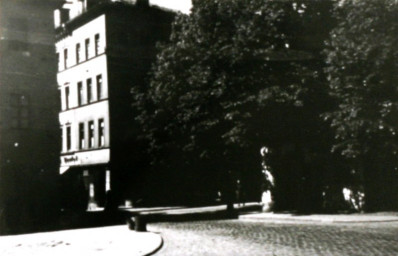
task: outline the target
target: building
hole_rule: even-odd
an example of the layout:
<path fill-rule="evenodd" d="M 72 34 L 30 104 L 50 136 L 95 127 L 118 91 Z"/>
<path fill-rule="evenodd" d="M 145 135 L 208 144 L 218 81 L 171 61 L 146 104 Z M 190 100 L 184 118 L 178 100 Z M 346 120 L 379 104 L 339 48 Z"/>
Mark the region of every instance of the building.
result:
<path fill-rule="evenodd" d="M 67 182 L 68 191 L 65 200 L 69 206 L 87 208 L 91 210 L 105 206 L 107 191 L 111 190 L 117 199 L 128 199 L 124 188 L 129 187 L 126 178 L 136 171 L 131 153 L 134 147 L 133 142 L 135 138 L 132 133 L 134 114 L 131 109 L 131 97 L 130 90 L 132 86 L 145 86 L 148 72 L 155 57 L 155 46 L 157 42 L 168 39 L 170 32 L 174 13 L 157 7 L 150 6 L 148 1 L 118 1 L 70 0 L 63 3 L 62 7 L 54 11 L 56 39 L 56 54 L 58 58 L 58 68 L 57 79 L 61 100 L 61 110 L 59 120 L 62 133 L 62 147 L 60 159 L 60 173 Z"/>
<path fill-rule="evenodd" d="M 57 1 L 53 0 L 32 1 L 26 0 L 0 0 L 0 7 L 0 233 L 16 231 L 22 227 L 27 227 L 45 216 L 50 210 L 54 204 L 48 197 L 57 196 L 55 192 L 57 172 L 59 161 L 57 154 L 60 146 L 58 142 L 59 128 L 57 121 L 58 106 L 56 85 L 56 76 L 53 25 L 51 21 Z"/>

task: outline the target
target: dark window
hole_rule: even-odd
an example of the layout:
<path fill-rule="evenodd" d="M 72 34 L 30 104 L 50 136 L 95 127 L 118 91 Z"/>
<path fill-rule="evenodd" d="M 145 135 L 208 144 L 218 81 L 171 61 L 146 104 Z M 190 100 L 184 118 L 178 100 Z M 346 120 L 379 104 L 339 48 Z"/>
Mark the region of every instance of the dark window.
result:
<path fill-rule="evenodd" d="M 100 36 L 101 35 L 97 34 L 95 36 L 95 55 L 98 55 L 99 54 L 100 46 Z"/>
<path fill-rule="evenodd" d="M 28 128 L 29 124 L 29 111 L 27 107 L 21 107 L 20 110 L 20 127 L 23 128 Z"/>
<path fill-rule="evenodd" d="M 83 105 L 84 91 L 82 82 L 78 82 L 78 104 L 79 106 Z"/>
<path fill-rule="evenodd" d="M 88 144 L 89 148 L 95 147 L 94 146 L 94 123 L 95 122 L 91 121 L 88 123 L 89 133 Z"/>
<path fill-rule="evenodd" d="M 77 44 L 76 45 L 76 63 L 80 63 L 81 59 L 81 47 L 79 43 Z"/>
<path fill-rule="evenodd" d="M 29 124 L 29 100 L 26 95 L 18 94 L 11 94 L 10 98 L 11 104 L 10 103 L 11 127 L 14 128 L 28 128 Z"/>
<path fill-rule="evenodd" d="M 65 88 L 65 108 L 68 109 L 69 107 L 70 91 L 68 86 L 66 87 Z"/>
<path fill-rule="evenodd" d="M 71 150 L 71 128 L 72 127 L 68 126 L 66 128 L 66 149 L 67 151 Z"/>
<path fill-rule="evenodd" d="M 61 70 L 61 64 L 60 55 L 57 51 L 56 56 L 58 68 L 58 71 Z"/>
<path fill-rule="evenodd" d="M 97 86 L 97 99 L 99 100 L 103 98 L 103 86 L 102 75 L 98 75 L 96 78 Z"/>
<path fill-rule="evenodd" d="M 65 145 L 64 138 L 66 138 L 66 136 L 64 134 L 64 128 L 62 127 L 60 127 L 60 133 L 61 137 L 62 147 Z M 64 151 L 63 147 L 62 150 L 63 151 Z M 65 131 L 66 133 L 66 128 Z"/>
<path fill-rule="evenodd" d="M 64 69 L 68 68 L 67 67 L 68 59 L 68 49 L 64 49 Z"/>
<path fill-rule="evenodd" d="M 62 95 L 62 90 L 60 90 L 58 91 L 61 104 L 61 110 L 64 110 L 64 107 L 62 107 L 63 98 Z"/>
<path fill-rule="evenodd" d="M 105 128 L 104 119 L 99 119 L 98 124 L 98 135 L 99 143 L 99 147 L 101 147 L 105 145 Z"/>
<path fill-rule="evenodd" d="M 79 149 L 84 149 L 85 145 L 85 138 L 84 123 L 79 123 Z"/>
<path fill-rule="evenodd" d="M 86 60 L 89 59 L 89 55 L 90 43 L 90 39 L 86 39 L 85 42 L 85 56 Z"/>
<path fill-rule="evenodd" d="M 87 88 L 87 103 L 90 102 L 91 102 L 95 99 L 93 99 L 93 95 L 92 90 L 93 90 L 92 86 L 93 88 L 92 83 L 92 79 L 90 78 L 86 80 Z"/>

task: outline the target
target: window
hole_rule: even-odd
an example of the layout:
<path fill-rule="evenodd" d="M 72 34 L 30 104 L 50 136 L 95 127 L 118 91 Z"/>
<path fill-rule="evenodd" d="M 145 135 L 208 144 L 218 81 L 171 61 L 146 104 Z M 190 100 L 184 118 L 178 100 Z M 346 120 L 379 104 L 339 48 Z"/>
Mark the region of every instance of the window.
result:
<path fill-rule="evenodd" d="M 78 88 L 78 104 L 79 106 L 83 105 L 84 91 L 82 82 L 78 82 L 77 86 Z"/>
<path fill-rule="evenodd" d="M 66 87 L 65 88 L 65 108 L 68 109 L 69 107 L 70 91 L 68 86 Z"/>
<path fill-rule="evenodd" d="M 64 140 L 66 137 L 64 133 L 64 129 L 66 134 L 66 128 L 65 130 L 63 126 L 60 127 L 60 131 L 62 146 L 62 151 L 66 151 L 66 146 L 65 146 L 66 144 Z"/>
<path fill-rule="evenodd" d="M 84 149 L 85 145 L 85 138 L 84 123 L 79 123 L 79 149 Z"/>
<path fill-rule="evenodd" d="M 87 90 L 87 103 L 91 102 L 95 99 L 93 99 L 93 95 L 92 90 L 93 90 L 92 85 L 92 79 L 90 78 L 86 80 Z"/>
<path fill-rule="evenodd" d="M 68 61 L 68 49 L 64 49 L 64 69 L 68 68 L 67 67 Z"/>
<path fill-rule="evenodd" d="M 92 121 L 91 120 L 88 124 L 89 131 L 88 146 L 90 148 L 94 147 L 94 122 Z"/>
<path fill-rule="evenodd" d="M 63 110 L 66 108 L 63 106 L 62 107 L 63 101 L 62 89 L 61 89 L 59 90 L 58 90 L 60 102 L 61 102 L 61 107 L 60 105 L 62 111 Z"/>
<path fill-rule="evenodd" d="M 61 67 L 61 65 L 60 54 L 57 52 L 56 55 L 58 69 L 59 72 L 62 68 Z"/>
<path fill-rule="evenodd" d="M 29 100 L 26 95 L 18 94 L 12 94 L 10 95 L 11 105 L 10 111 L 11 119 L 11 127 L 14 128 L 27 128 L 29 125 Z"/>
<path fill-rule="evenodd" d="M 27 107 L 21 107 L 20 110 L 20 127 L 23 128 L 27 128 L 29 125 L 29 111 Z"/>
<path fill-rule="evenodd" d="M 85 56 L 86 60 L 89 59 L 90 56 L 89 55 L 90 43 L 90 39 L 86 39 L 85 42 Z"/>
<path fill-rule="evenodd" d="M 103 90 L 102 85 L 103 87 L 102 75 L 98 75 L 96 78 L 97 86 L 97 99 L 99 100 L 103 98 Z"/>
<path fill-rule="evenodd" d="M 81 61 L 81 47 L 79 42 L 77 45 L 76 43 L 76 64 L 80 63 Z"/>
<path fill-rule="evenodd" d="M 103 147 L 105 144 L 105 128 L 104 119 L 99 119 L 98 124 L 98 133 L 99 143 L 99 147 Z"/>
<path fill-rule="evenodd" d="M 105 191 L 107 191 L 111 190 L 111 174 L 109 170 L 106 170 L 105 183 Z"/>
<path fill-rule="evenodd" d="M 66 149 L 67 151 L 71 150 L 71 128 L 72 127 L 68 126 L 66 128 Z"/>
<path fill-rule="evenodd" d="M 101 35 L 97 34 L 95 36 L 95 55 L 98 55 L 100 50 L 100 36 Z"/>

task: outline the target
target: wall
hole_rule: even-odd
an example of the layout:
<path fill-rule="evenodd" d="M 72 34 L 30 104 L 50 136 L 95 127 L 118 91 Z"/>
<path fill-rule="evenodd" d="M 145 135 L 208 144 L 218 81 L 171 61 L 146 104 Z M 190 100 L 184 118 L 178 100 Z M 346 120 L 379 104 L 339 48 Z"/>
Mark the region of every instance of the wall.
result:
<path fill-rule="evenodd" d="M 40 219 L 51 213 L 56 203 L 56 174 L 58 162 L 57 154 L 59 150 L 59 130 L 57 122 L 58 101 L 55 77 L 55 61 L 52 18 L 52 10 L 56 1 L 25 1 L 0 0 L 0 7 L 0 207 L 2 211 L 0 218 L 0 232 L 19 232 L 34 226 L 40 226 Z"/>
<path fill-rule="evenodd" d="M 68 169 L 64 167 L 108 163 L 110 159 L 109 154 L 109 150 L 102 150 L 101 148 L 108 148 L 110 143 L 109 130 L 108 78 L 107 71 L 107 58 L 105 54 L 106 42 L 105 19 L 105 15 L 103 14 L 73 30 L 70 34 L 57 41 L 56 46 L 56 51 L 59 55 L 58 65 L 59 69 L 57 80 L 59 87 L 61 99 L 61 105 L 62 111 L 59 115 L 59 119 L 62 131 L 63 144 L 61 158 L 61 174 Z M 88 121 L 94 121 L 94 131 L 95 137 L 94 145 L 91 149 L 87 147 L 88 137 Z M 79 124 L 84 122 L 85 130 L 85 140 L 86 144 L 83 149 L 79 149 Z M 105 124 L 104 130 L 105 142 L 100 148 L 99 142 L 98 132 L 100 128 L 98 122 L 99 119 L 103 119 Z M 66 130 L 67 125 L 71 127 L 71 148 L 68 150 L 66 146 L 67 135 Z M 87 85 L 87 79 L 92 79 L 92 88 L 91 93 L 93 96 L 91 102 L 88 98 L 87 90 L 89 89 Z M 97 87 L 97 77 L 99 74 L 102 78 L 101 95 L 98 94 Z M 96 52 L 95 35 L 99 35 L 99 46 Z M 100 149 L 98 152 L 93 151 L 88 153 L 75 153 L 79 151 Z M 64 54 L 66 48 L 68 52 L 68 60 L 65 67 Z M 77 83 L 81 83 L 84 92 L 81 95 Z M 68 88 L 70 95 L 67 101 L 66 88 Z M 77 53 L 77 44 L 79 44 L 81 54 Z M 90 42 L 89 47 L 85 43 L 88 38 Z M 86 59 L 86 51 L 89 55 Z M 68 156 L 66 162 L 64 156 Z"/>

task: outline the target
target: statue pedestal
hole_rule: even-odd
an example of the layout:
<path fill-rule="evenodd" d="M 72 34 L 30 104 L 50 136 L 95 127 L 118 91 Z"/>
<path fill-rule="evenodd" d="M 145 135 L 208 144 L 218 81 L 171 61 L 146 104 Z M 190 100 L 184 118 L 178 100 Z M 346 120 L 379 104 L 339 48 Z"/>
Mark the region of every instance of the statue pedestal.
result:
<path fill-rule="evenodd" d="M 261 200 L 262 207 L 262 211 L 265 212 L 270 212 L 272 209 L 273 203 L 271 195 L 271 192 L 268 190 L 263 192 Z"/>

